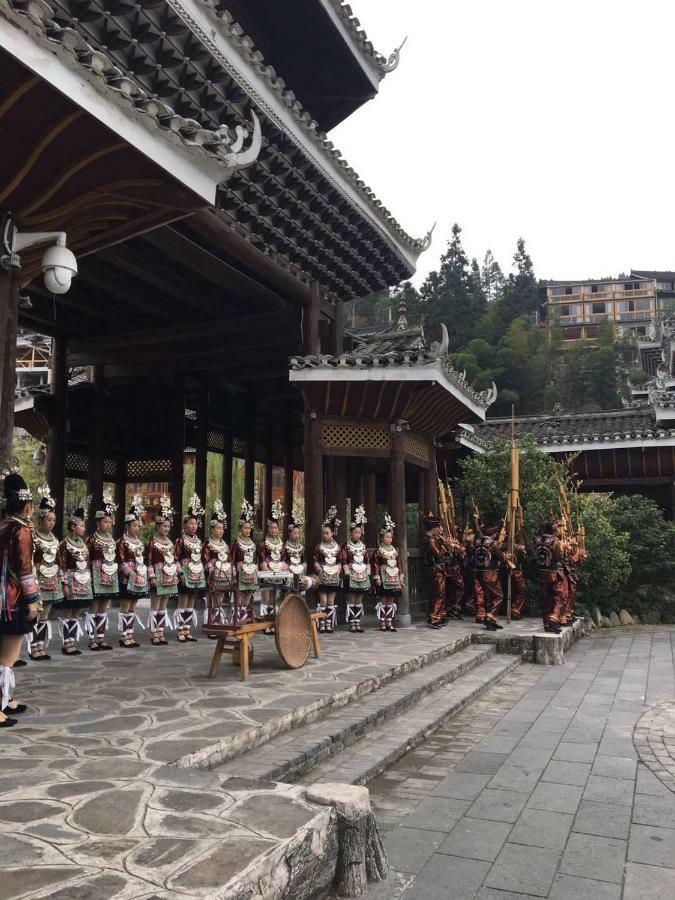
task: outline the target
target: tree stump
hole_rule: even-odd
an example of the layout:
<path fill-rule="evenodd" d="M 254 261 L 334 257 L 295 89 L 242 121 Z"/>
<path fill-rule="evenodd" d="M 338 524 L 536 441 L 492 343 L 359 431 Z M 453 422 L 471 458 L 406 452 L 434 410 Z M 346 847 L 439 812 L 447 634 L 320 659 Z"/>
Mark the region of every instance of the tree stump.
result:
<path fill-rule="evenodd" d="M 562 637 L 558 634 L 534 634 L 534 663 L 541 665 L 564 665 L 565 662 Z"/>
<path fill-rule="evenodd" d="M 305 798 L 310 802 L 333 807 L 336 811 L 338 826 L 338 856 L 333 888 L 337 895 L 347 897 L 358 897 L 366 895 L 368 881 L 383 881 L 387 876 L 390 867 L 379 835 L 367 788 L 344 784 L 318 783 L 305 790 Z"/>

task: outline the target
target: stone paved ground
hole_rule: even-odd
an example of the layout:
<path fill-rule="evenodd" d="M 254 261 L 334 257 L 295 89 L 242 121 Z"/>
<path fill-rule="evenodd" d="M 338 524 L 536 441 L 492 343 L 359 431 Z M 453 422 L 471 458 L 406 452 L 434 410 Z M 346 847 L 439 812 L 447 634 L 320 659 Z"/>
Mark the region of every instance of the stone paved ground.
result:
<path fill-rule="evenodd" d="M 368 891 L 372 900 L 524 900 L 540 896 L 555 900 L 667 900 L 675 896 L 675 793 L 670 790 L 675 730 L 675 629 L 613 629 L 576 645 L 568 654 L 566 666 L 548 669 L 525 665 L 503 680 L 489 696 L 479 700 L 369 786 L 394 871 L 387 882 Z M 649 767 L 638 756 L 633 736 L 642 756 L 641 744 L 651 748 L 656 765 Z"/>

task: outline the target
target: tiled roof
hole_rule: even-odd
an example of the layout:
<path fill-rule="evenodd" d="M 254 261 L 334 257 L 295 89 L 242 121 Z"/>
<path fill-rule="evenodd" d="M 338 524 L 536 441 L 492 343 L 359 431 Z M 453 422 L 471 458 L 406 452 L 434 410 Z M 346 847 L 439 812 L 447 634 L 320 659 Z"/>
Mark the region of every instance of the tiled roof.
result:
<path fill-rule="evenodd" d="M 249 133 L 240 126 L 232 130 L 223 124 L 216 130 L 205 129 L 195 120 L 182 117 L 166 104 L 148 95 L 135 80 L 116 66 L 105 53 L 91 47 L 77 31 L 68 27 L 63 28 L 52 18 L 54 11 L 45 0 L 31 0 L 30 4 L 22 0 L 2 0 L 0 5 L 9 16 L 25 24 L 32 23 L 31 33 L 56 54 L 58 48 L 63 49 L 67 62 L 92 74 L 105 92 L 129 105 L 138 116 L 162 131 L 166 137 L 179 142 L 191 150 L 223 164 L 224 168 L 232 170 L 251 164 L 257 158 L 261 144 L 261 132 L 257 116 L 252 112 L 252 134 L 249 148 L 243 150 L 243 144 Z"/>
<path fill-rule="evenodd" d="M 675 436 L 675 428 L 667 428 L 657 424 L 653 410 L 648 406 L 635 409 L 628 409 L 558 415 L 523 417 L 516 419 L 516 432 L 518 436 L 531 435 L 539 445 L 580 444 L 602 441 L 613 442 Z M 509 437 L 511 433 L 511 418 L 489 419 L 475 427 L 480 436 L 489 440 Z"/>
<path fill-rule="evenodd" d="M 395 50 L 387 57 L 377 52 L 369 39 L 358 18 L 354 15 L 350 4 L 345 0 L 329 0 L 331 5 L 342 19 L 346 27 L 351 34 L 355 45 L 363 56 L 374 63 L 378 71 L 378 76 L 380 80 L 388 73 L 394 70 L 399 65 L 400 47 Z"/>
<path fill-rule="evenodd" d="M 631 269 L 631 276 L 648 279 L 655 279 L 661 281 L 671 281 L 675 280 L 675 272 L 671 271 L 643 270 L 639 270 Z"/>
<path fill-rule="evenodd" d="M 290 370 L 313 369 L 324 369 L 328 370 L 388 368 L 392 371 L 392 379 L 396 378 L 393 370 L 436 364 L 440 366 L 445 377 L 456 387 L 481 407 L 486 408 L 496 399 L 496 387 L 480 392 L 475 391 L 467 381 L 465 375 L 454 369 L 449 361 L 447 347 L 447 331 L 443 325 L 443 340 L 428 345 L 420 326 L 408 327 L 406 322 L 405 327 L 391 326 L 386 331 L 372 330 L 355 348 L 336 357 L 328 354 L 289 357 Z"/>

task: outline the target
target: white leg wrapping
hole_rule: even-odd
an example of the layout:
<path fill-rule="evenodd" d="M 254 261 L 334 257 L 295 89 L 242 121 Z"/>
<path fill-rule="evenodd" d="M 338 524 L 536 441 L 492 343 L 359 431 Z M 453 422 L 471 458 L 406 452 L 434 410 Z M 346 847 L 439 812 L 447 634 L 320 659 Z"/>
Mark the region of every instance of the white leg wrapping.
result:
<path fill-rule="evenodd" d="M 194 608 L 187 608 L 183 610 L 183 627 L 189 628 L 197 626 L 197 614 Z"/>
<path fill-rule="evenodd" d="M 126 617 L 128 614 L 119 612 L 118 617 L 118 631 L 121 636 L 126 635 Z"/>
<path fill-rule="evenodd" d="M 7 666 L 0 666 L 0 690 L 1 704 L 3 708 L 7 705 L 13 693 L 15 682 L 15 677 L 12 668 Z"/>
<path fill-rule="evenodd" d="M 380 601 L 376 604 L 375 611 L 378 619 L 381 621 L 389 617 L 385 613 L 385 605 Z"/>
<path fill-rule="evenodd" d="M 95 614 L 88 612 L 85 615 L 85 630 L 90 639 L 94 637 L 96 633 L 96 629 Z"/>
<path fill-rule="evenodd" d="M 326 621 L 330 621 L 332 626 L 333 630 L 335 630 L 337 626 L 337 606 L 334 605 L 330 605 L 325 608 L 327 613 L 328 613 L 328 617 Z"/>
<path fill-rule="evenodd" d="M 183 627 L 183 621 L 182 617 L 184 610 L 182 609 L 175 609 L 173 616 L 173 627 L 174 629 L 178 628 Z M 167 620 L 169 618 L 167 615 Z"/>

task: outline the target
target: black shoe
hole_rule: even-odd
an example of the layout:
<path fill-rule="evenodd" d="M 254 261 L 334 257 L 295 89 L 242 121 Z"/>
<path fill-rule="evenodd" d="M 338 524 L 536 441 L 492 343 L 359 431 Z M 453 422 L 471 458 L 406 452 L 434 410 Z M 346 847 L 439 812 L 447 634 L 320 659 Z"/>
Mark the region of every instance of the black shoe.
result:
<path fill-rule="evenodd" d="M 443 626 L 439 623 L 437 623 L 427 622 L 427 627 L 437 630 L 441 628 Z"/>
<path fill-rule="evenodd" d="M 81 650 L 75 648 L 71 649 L 67 649 L 63 647 L 61 649 L 62 654 L 68 656 L 74 656 L 81 655 Z"/>
<path fill-rule="evenodd" d="M 13 726 L 17 724 L 17 720 L 12 718 L 6 717 L 0 724 L 0 728 L 8 728 Z"/>
<path fill-rule="evenodd" d="M 12 668 L 19 668 L 24 667 L 28 665 L 28 662 L 22 659 L 17 659 L 15 663 L 13 664 Z"/>
<path fill-rule="evenodd" d="M 2 713 L 8 717 L 22 714 L 26 712 L 29 707 L 25 704 L 21 703 L 17 703 L 16 707 L 7 706 L 2 709 Z"/>
<path fill-rule="evenodd" d="M 545 628 L 545 632 L 554 634 L 558 635 L 562 633 L 562 629 L 559 625 L 555 624 L 551 624 Z"/>
<path fill-rule="evenodd" d="M 503 630 L 503 626 L 500 625 L 496 622 L 488 621 L 486 623 L 486 630 L 490 631 L 494 631 Z"/>

